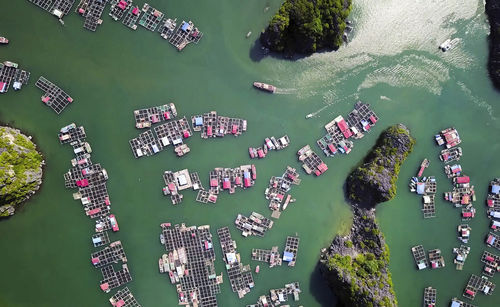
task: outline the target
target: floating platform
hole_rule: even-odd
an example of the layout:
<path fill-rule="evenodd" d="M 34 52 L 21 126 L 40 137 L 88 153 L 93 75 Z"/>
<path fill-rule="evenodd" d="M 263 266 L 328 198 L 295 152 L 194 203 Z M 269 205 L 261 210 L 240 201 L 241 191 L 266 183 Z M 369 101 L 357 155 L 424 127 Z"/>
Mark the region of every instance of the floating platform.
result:
<path fill-rule="evenodd" d="M 160 11 L 152 7 L 147 3 L 144 3 L 142 10 L 143 12 L 141 19 L 139 21 L 139 25 L 149 30 L 154 32 L 160 23 L 164 16 L 164 14 Z"/>
<path fill-rule="evenodd" d="M 237 253 L 236 248 L 236 243 L 232 238 L 228 227 L 224 227 L 217 230 L 226 267 L 229 281 L 230 281 L 232 291 L 237 293 L 240 299 L 250 292 L 254 286 L 254 282 L 250 265 L 244 265 L 241 263 L 240 254 Z"/>
<path fill-rule="evenodd" d="M 457 298 L 453 298 L 451 302 L 451 307 L 476 307 L 475 305 L 469 304 L 459 300 Z"/>
<path fill-rule="evenodd" d="M 423 302 L 423 306 L 426 307 L 431 307 L 436 306 L 437 298 L 437 291 L 436 289 L 431 287 L 428 287 L 424 289 Z"/>
<path fill-rule="evenodd" d="M 192 124 L 194 132 L 201 132 L 201 137 L 206 139 L 207 138 L 223 137 L 227 134 L 231 134 L 235 136 L 240 135 L 247 130 L 247 122 L 245 119 L 225 117 L 226 116 L 219 116 L 216 111 L 212 111 L 200 115 L 196 115 L 191 117 Z"/>
<path fill-rule="evenodd" d="M 110 264 L 115 263 L 115 264 L 119 262 L 127 263 L 127 258 L 124 251 L 122 246 L 121 241 L 115 241 L 105 248 L 91 254 L 91 261 L 95 268 L 100 268 L 106 266 Z"/>
<path fill-rule="evenodd" d="M 441 254 L 441 251 L 438 249 L 432 249 L 434 250 L 429 250 L 429 260 L 432 269 L 436 269 L 445 267 L 445 263 L 444 258 Z"/>
<path fill-rule="evenodd" d="M 127 13 L 126 13 L 124 19 L 123 17 L 122 23 L 129 28 L 133 30 L 137 30 L 137 22 L 141 16 L 141 12 L 138 6 L 131 6 Z"/>
<path fill-rule="evenodd" d="M 84 24 L 84 28 L 93 32 L 95 32 L 98 26 L 102 24 L 103 20 L 101 18 L 103 12 L 109 0 L 81 0 L 81 1 L 77 8 L 76 12 L 80 15 L 85 18 Z"/>
<path fill-rule="evenodd" d="M 417 177 L 421 177 L 422 176 L 424 171 L 430 164 L 429 160 L 428 159 L 424 159 L 421 164 L 420 168 L 417 174 Z"/>
<path fill-rule="evenodd" d="M 460 147 L 454 147 L 454 148 L 442 150 L 439 156 L 439 159 L 443 162 L 448 163 L 454 161 L 459 161 L 462 155 L 462 148 Z"/>
<path fill-rule="evenodd" d="M 215 252 L 213 246 L 213 238 L 208 225 L 196 227 L 196 226 L 187 227 L 183 224 L 173 226 L 169 223 L 163 223 L 161 226 L 164 239 L 164 244 L 167 254 L 165 254 L 159 259 L 160 271 L 168 274 L 171 284 L 176 284 L 176 288 L 180 305 L 216 307 L 217 305 L 216 295 L 220 293 L 220 283 L 222 283 L 222 274 L 217 277 L 214 264 L 215 258 Z"/>
<path fill-rule="evenodd" d="M 131 148 L 135 158 L 139 158 L 145 156 L 151 156 L 158 153 L 164 149 L 162 143 L 154 136 L 152 130 L 147 131 L 142 133 L 137 137 L 129 141 Z"/>
<path fill-rule="evenodd" d="M 365 133 L 369 132 L 379 119 L 375 112 L 371 109 L 369 104 L 358 101 L 355 105 L 354 109 L 349 113 L 346 121 L 342 116 L 338 116 L 324 126 L 327 134 L 317 141 L 317 144 L 326 156 L 332 156 L 337 154 L 338 152 L 346 154 L 350 153 L 354 145 L 351 139 L 358 139 L 363 137 Z"/>
<path fill-rule="evenodd" d="M 482 273 L 487 276 L 490 277 L 494 277 L 495 273 L 500 271 L 500 256 L 494 254 L 487 251 L 484 251 L 481 257 L 481 262 L 485 264 L 484 268 Z"/>
<path fill-rule="evenodd" d="M 264 295 L 260 296 L 256 304 L 250 305 L 245 305 L 248 307 L 260 307 L 275 306 L 279 306 L 283 303 L 288 302 L 293 297 L 293 301 L 299 301 L 299 295 L 302 291 L 301 290 L 298 282 L 292 282 L 294 283 L 285 284 L 284 288 L 276 289 L 271 289 L 269 295 Z M 285 306 L 291 306 L 289 305 L 282 305 Z"/>
<path fill-rule="evenodd" d="M 112 306 L 119 307 L 141 307 L 141 306 L 127 287 L 123 287 L 125 288 L 118 290 L 116 294 L 112 296 L 109 300 Z"/>
<path fill-rule="evenodd" d="M 460 164 L 455 164 L 453 165 L 445 165 L 444 168 L 445 174 L 446 174 L 448 178 L 453 178 L 458 177 L 462 175 L 462 168 Z"/>
<path fill-rule="evenodd" d="M 42 90 L 44 94 L 41 98 L 42 102 L 51 108 L 59 115 L 69 104 L 73 102 L 73 98 L 69 96 L 66 92 L 42 76 L 35 82 L 35 86 Z"/>
<path fill-rule="evenodd" d="M 193 43 L 197 44 L 201 39 L 203 37 L 203 33 L 199 31 L 192 21 L 187 22 L 183 20 L 180 25 L 168 39 L 169 42 L 176 47 L 178 51 L 182 51 L 188 44 Z"/>
<path fill-rule="evenodd" d="M 164 19 L 163 23 L 158 30 L 158 31 L 163 39 L 168 40 L 174 35 L 176 27 L 177 27 L 177 22 L 176 24 L 177 19 L 171 20 L 173 19 L 168 18 L 166 19 Z"/>
<path fill-rule="evenodd" d="M 309 145 L 306 145 L 297 152 L 298 158 L 299 161 L 304 162 L 302 166 L 306 173 L 309 174 L 313 173 L 317 176 L 319 176 L 328 170 L 327 166 L 315 152 L 311 149 Z"/>
<path fill-rule="evenodd" d="M 104 245 L 106 245 L 110 243 L 110 240 L 107 231 L 105 231 L 103 232 L 97 233 L 92 236 L 92 242 L 94 247 L 100 247 Z"/>
<path fill-rule="evenodd" d="M 451 127 L 441 131 L 439 134 L 435 135 L 435 139 L 437 144 L 440 146 L 444 145 L 448 149 L 456 146 L 460 144 L 461 140 L 457 130 L 453 127 Z"/>
<path fill-rule="evenodd" d="M 465 184 L 456 185 L 451 192 L 444 192 L 444 198 L 445 200 L 452 203 L 456 208 L 462 207 L 466 207 L 473 204 L 472 203 L 476 198 L 473 184 L 472 187 L 468 182 Z M 453 179 L 462 178 L 462 177 L 457 177 Z"/>
<path fill-rule="evenodd" d="M 176 172 L 169 171 L 165 171 L 163 177 L 166 186 L 163 189 L 163 194 L 166 196 L 170 196 L 172 203 L 175 205 L 181 202 L 183 197 L 179 192 L 183 190 L 189 189 L 198 190 L 203 189 L 198 173 L 189 173 L 188 169 L 184 169 Z"/>
<path fill-rule="evenodd" d="M 462 244 L 459 248 L 455 248 L 453 249 L 453 253 L 456 254 L 456 258 L 455 256 L 454 262 L 456 265 L 456 269 L 458 270 L 462 270 L 469 253 L 470 253 L 470 247 L 463 245 Z"/>
<path fill-rule="evenodd" d="M 73 144 L 77 142 L 83 141 L 86 137 L 86 133 L 84 127 L 82 126 L 77 127 L 76 124 L 72 123 L 72 124 L 66 126 L 60 129 L 60 132 L 58 133 L 58 137 L 61 144 Z"/>
<path fill-rule="evenodd" d="M 65 15 L 67 15 L 70 11 L 75 1 L 76 0 L 27 0 L 32 3 L 60 19 Z"/>
<path fill-rule="evenodd" d="M 462 221 L 469 221 L 475 217 L 476 209 L 470 204 L 466 206 L 468 207 L 462 208 Z"/>
<path fill-rule="evenodd" d="M 231 194 L 235 193 L 236 188 L 241 188 L 246 189 L 254 186 L 257 176 L 256 168 L 254 164 L 250 165 L 242 165 L 238 167 L 234 168 L 216 168 L 209 172 L 209 191 L 213 194 L 217 195 L 222 191 L 227 191 Z"/>
<path fill-rule="evenodd" d="M 109 15 L 113 20 L 117 21 L 121 20 L 130 9 L 132 7 L 133 1 L 131 0 L 110 0 L 111 7 L 110 10 Z"/>
<path fill-rule="evenodd" d="M 278 247 L 279 246 L 273 246 L 270 250 L 258 249 L 252 249 L 252 260 L 264 262 L 268 263 L 270 268 L 277 266 L 281 266 L 282 262 L 282 259 L 279 252 Z"/>
<path fill-rule="evenodd" d="M 468 243 L 469 237 L 470 239 L 471 227 L 467 224 L 462 224 L 457 227 L 458 234 L 458 238 L 461 242 L 466 243 Z"/>
<path fill-rule="evenodd" d="M 211 203 L 215 204 L 217 201 L 217 195 L 209 191 L 203 190 L 199 190 L 196 199 L 196 201 L 204 204 Z"/>
<path fill-rule="evenodd" d="M 413 247 L 412 246 L 411 251 L 413 256 L 418 270 L 426 269 L 429 265 L 425 251 L 422 245 L 418 245 Z"/>
<path fill-rule="evenodd" d="M 236 228 L 241 231 L 244 237 L 255 235 L 256 236 L 263 237 L 268 230 L 272 228 L 273 224 L 273 221 L 256 212 L 252 212 L 252 214 L 248 217 L 238 214 L 238 215 L 235 221 Z"/>
<path fill-rule="evenodd" d="M 2 63 L 0 63 L 0 93 L 6 93 L 12 84 L 15 91 L 16 90 L 21 90 L 22 86 L 27 84 L 30 76 L 30 72 L 23 70 L 18 68 L 18 64 L 9 61 L 5 61 Z"/>
<path fill-rule="evenodd" d="M 136 124 L 136 128 L 140 129 L 145 128 L 150 128 L 152 124 L 164 122 L 173 119 L 177 116 L 176 108 L 174 103 L 170 103 L 164 105 L 147 108 L 135 110 L 134 112 L 134 116 Z"/>
<path fill-rule="evenodd" d="M 472 274 L 466 286 L 464 291 L 463 296 L 471 300 L 474 300 L 475 296 L 476 296 L 477 292 L 482 292 L 487 295 L 492 295 L 496 285 L 490 281 L 489 281 L 487 277 L 483 276 L 479 277 L 473 274 Z"/>
<path fill-rule="evenodd" d="M 115 271 L 112 265 L 101 268 L 101 272 L 104 279 L 100 281 L 100 287 L 103 292 L 109 293 L 113 289 L 121 286 L 133 280 L 128 268 L 127 264 L 123 264 L 121 271 Z"/>
<path fill-rule="evenodd" d="M 294 184 L 299 185 L 302 179 L 299 179 L 299 175 L 295 168 L 288 166 L 284 174 L 280 177 L 271 177 L 269 184 L 265 191 L 265 196 L 270 202 L 269 207 L 272 212 L 272 218 L 279 218 L 281 212 L 285 210 L 289 204 L 295 202 L 295 198 L 293 200 L 291 194 L 286 194 L 291 190 L 291 186 Z"/>
<path fill-rule="evenodd" d="M 493 233 L 490 232 L 486 237 L 486 239 L 485 241 L 488 246 L 494 248 L 498 250 L 500 250 L 500 235 Z"/>
<path fill-rule="evenodd" d="M 288 266 L 295 266 L 298 250 L 300 240 L 298 237 L 294 237 L 288 236 L 286 240 L 285 247 L 283 255 L 283 261 L 288 262 Z"/>

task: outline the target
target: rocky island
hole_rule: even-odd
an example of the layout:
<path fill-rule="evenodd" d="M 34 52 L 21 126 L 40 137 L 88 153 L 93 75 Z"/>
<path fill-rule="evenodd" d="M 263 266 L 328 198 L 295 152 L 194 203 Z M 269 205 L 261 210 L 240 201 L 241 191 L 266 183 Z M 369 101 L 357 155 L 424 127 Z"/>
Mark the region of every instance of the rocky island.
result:
<path fill-rule="evenodd" d="M 350 232 L 344 236 L 336 236 L 330 246 L 321 251 L 320 262 L 320 270 L 330 287 L 345 306 L 397 306 L 397 302 L 390 273 L 388 268 L 390 253 L 375 218 L 375 205 L 393 198 L 396 193 L 396 183 L 401 165 L 413 148 L 415 141 L 411 136 L 409 131 L 403 124 L 398 124 L 383 131 L 376 144 L 360 164 L 351 172 L 346 181 L 346 192 L 353 208 L 353 225 Z"/>
<path fill-rule="evenodd" d="M 416 141 L 411 137 L 409 130 L 401 124 L 390 127 L 383 131 L 376 144 L 360 164 L 351 173 L 348 177 L 346 183 L 346 190 L 350 201 L 371 207 L 378 203 L 384 202 L 393 198 L 396 194 L 396 183 L 401 165 L 412 150 Z"/>
<path fill-rule="evenodd" d="M 486 0 L 485 10 L 490 24 L 489 56 L 488 64 L 488 68 L 491 80 L 496 88 L 500 90 L 500 3 L 496 0 Z"/>
<path fill-rule="evenodd" d="M 0 219 L 14 214 L 17 207 L 35 193 L 39 188 L 42 182 L 42 166 L 44 162 L 41 154 L 36 150 L 36 146 L 30 139 L 18 130 L 9 127 L 1 126 L 0 129 Z"/>
<path fill-rule="evenodd" d="M 306 54 L 310 54 L 322 49 L 335 50 L 339 48 L 343 41 L 342 36 L 346 27 L 346 20 L 351 10 L 351 0 L 285 0 L 278 12 L 274 15 L 266 29 L 261 33 L 260 40 L 262 45 L 276 52 L 282 52 L 289 56 L 295 53 Z"/>

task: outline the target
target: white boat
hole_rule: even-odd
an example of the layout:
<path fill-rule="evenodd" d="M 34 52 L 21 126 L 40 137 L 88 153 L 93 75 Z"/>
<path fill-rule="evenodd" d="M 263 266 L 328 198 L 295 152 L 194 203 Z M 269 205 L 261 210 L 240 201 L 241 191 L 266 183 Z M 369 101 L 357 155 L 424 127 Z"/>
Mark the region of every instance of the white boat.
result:
<path fill-rule="evenodd" d="M 252 32 L 250 31 L 246 34 L 246 38 L 249 38 L 251 36 Z"/>
<path fill-rule="evenodd" d="M 306 119 L 314 117 L 313 116 L 313 114 L 311 113 L 307 115 L 306 114 Z"/>
<path fill-rule="evenodd" d="M 449 39 L 448 39 L 442 43 L 439 47 L 439 49 L 440 49 L 444 52 L 450 48 L 450 44 L 451 40 Z"/>

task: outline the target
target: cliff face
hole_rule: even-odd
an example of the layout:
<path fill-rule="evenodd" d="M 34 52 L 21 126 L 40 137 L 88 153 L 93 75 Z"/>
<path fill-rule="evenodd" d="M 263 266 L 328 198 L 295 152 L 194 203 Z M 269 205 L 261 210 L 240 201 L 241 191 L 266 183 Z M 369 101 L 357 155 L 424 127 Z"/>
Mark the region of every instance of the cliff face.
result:
<path fill-rule="evenodd" d="M 342 303 L 346 306 L 398 306 L 393 287 L 391 275 L 388 269 L 389 259 L 389 250 L 375 220 L 375 209 L 362 209 L 357 206 L 353 206 L 354 220 L 350 233 L 345 236 L 336 236 L 330 246 L 322 250 L 320 260 L 320 269 L 329 286 L 339 298 Z"/>
<path fill-rule="evenodd" d="M 342 42 L 342 36 L 346 27 L 346 19 L 351 10 L 351 0 L 285 0 L 278 12 L 274 15 L 265 31 L 261 33 L 260 40 L 263 45 L 273 51 L 278 52 L 283 52 L 287 55 L 293 55 L 294 53 L 309 54 L 321 49 L 338 49 Z"/>
<path fill-rule="evenodd" d="M 359 166 L 351 172 L 346 181 L 346 190 L 350 201 L 370 207 L 374 206 L 378 203 L 387 201 L 393 198 L 396 194 L 396 183 L 401 165 L 413 148 L 415 141 L 411 136 L 409 130 L 401 124 L 390 127 L 383 132 L 370 152 Z"/>
<path fill-rule="evenodd" d="M 486 4 L 485 8 L 486 12 L 490 25 L 490 34 L 489 47 L 490 51 L 489 53 L 488 68 L 491 80 L 496 88 L 500 90 L 500 2 L 497 0 L 486 0 Z"/>
<path fill-rule="evenodd" d="M 0 218 L 15 214 L 15 208 L 32 195 L 39 189 L 42 181 L 42 170 L 43 158 L 41 154 L 36 151 L 36 145 L 27 137 L 18 130 L 7 127 L 0 127 Z"/>

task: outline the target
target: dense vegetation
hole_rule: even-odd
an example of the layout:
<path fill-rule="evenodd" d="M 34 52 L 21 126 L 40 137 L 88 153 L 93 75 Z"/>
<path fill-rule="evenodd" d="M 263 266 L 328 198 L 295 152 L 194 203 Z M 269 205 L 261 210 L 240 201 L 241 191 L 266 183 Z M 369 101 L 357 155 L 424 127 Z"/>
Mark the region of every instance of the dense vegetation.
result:
<path fill-rule="evenodd" d="M 487 13 L 490 25 L 490 49 L 488 65 L 489 73 L 494 85 L 500 90 L 500 2 L 496 0 L 486 0 L 486 13 Z"/>
<path fill-rule="evenodd" d="M 397 306 L 391 275 L 388 269 L 390 254 L 389 250 L 375 220 L 374 211 L 354 207 L 354 221 L 352 231 L 346 236 L 337 236 L 328 249 L 323 251 L 321 257 L 322 271 L 330 286 L 345 306 L 379 306 L 384 307 Z"/>
<path fill-rule="evenodd" d="M 41 183 L 41 179 L 43 158 L 41 154 L 37 152 L 35 144 L 28 138 L 22 134 L 17 130 L 6 127 L 0 127 L 0 217 L 11 215 L 14 213 L 15 207 L 28 198 L 38 189 Z"/>
<path fill-rule="evenodd" d="M 354 169 L 349 176 L 346 183 L 347 187 L 348 197 L 352 202 L 360 203 L 366 205 L 372 206 L 378 203 L 390 200 L 396 195 L 396 183 L 401 165 L 413 149 L 415 141 L 411 136 L 409 130 L 401 124 L 390 127 L 383 132 L 370 152 L 364 159 L 361 164 Z"/>
<path fill-rule="evenodd" d="M 351 0 L 285 0 L 278 11 L 273 17 L 265 30 L 260 37 L 261 43 L 272 51 L 283 52 L 289 55 L 294 53 L 309 54 L 321 49 L 330 49 L 337 50 L 342 43 L 342 36 L 346 27 L 346 20 L 351 10 Z"/>

